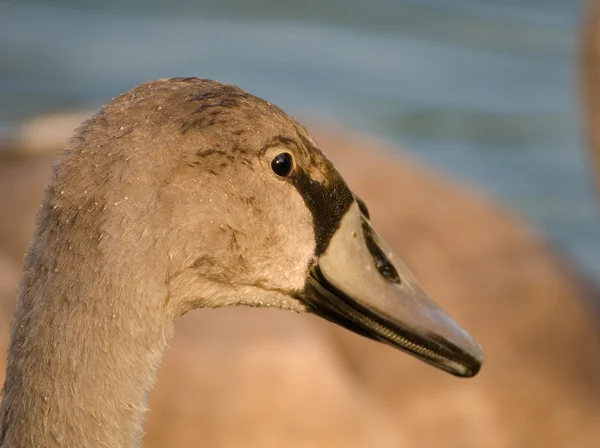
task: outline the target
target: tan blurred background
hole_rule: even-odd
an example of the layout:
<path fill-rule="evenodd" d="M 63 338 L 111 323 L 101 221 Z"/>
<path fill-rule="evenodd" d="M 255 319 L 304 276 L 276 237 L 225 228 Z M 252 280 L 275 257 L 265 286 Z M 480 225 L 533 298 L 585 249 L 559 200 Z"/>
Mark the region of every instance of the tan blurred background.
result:
<path fill-rule="evenodd" d="M 482 372 L 472 380 L 459 380 L 390 349 L 314 318 L 270 310 L 229 309 L 196 311 L 182 319 L 151 396 L 144 447 L 448 447 L 452 448 L 595 447 L 600 443 L 600 293 L 600 222 L 592 187 L 586 143 L 600 154 L 600 53 L 600 0 L 585 15 L 580 2 L 563 0 L 493 1 L 440 0 L 355 2 L 309 1 L 295 5 L 266 1 L 90 1 L 0 2 L 0 161 L 0 350 L 4 351 L 20 269 L 51 162 L 77 124 L 96 107 L 139 81 L 164 76 L 195 75 L 233 82 L 284 107 L 302 119 L 352 187 L 368 204 L 377 228 L 406 260 L 429 293 L 483 344 L 487 358 Z"/>

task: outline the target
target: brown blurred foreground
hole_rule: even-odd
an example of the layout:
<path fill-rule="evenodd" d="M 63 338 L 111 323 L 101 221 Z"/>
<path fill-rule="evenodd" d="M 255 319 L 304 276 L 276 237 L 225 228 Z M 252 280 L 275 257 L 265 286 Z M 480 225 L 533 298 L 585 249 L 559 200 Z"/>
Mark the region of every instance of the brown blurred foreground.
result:
<path fill-rule="evenodd" d="M 500 448 L 517 447 L 594 447 L 600 439 L 600 330 L 588 306 L 595 298 L 579 277 L 525 224 L 489 201 L 443 179 L 438 175 L 388 152 L 375 141 L 342 132 L 314 132 L 316 138 L 357 194 L 368 204 L 377 228 L 405 259 L 429 293 L 482 343 L 487 357 L 481 373 L 473 380 L 461 380 L 447 375 L 390 348 L 359 337 L 316 318 L 277 311 L 238 308 L 196 311 L 180 320 L 175 340 L 165 359 L 147 413 L 145 447 L 370 447 L 377 446 L 400 447 Z M 60 149 L 80 115 L 36 122 L 0 151 L 0 345 L 4 351 L 20 264 L 54 153 Z"/>

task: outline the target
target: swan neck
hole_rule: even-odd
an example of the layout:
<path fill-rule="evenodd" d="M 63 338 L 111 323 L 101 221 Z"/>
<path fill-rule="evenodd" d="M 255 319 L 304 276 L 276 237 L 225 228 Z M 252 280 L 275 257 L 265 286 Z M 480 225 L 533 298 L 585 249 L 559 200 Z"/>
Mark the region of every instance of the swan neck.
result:
<path fill-rule="evenodd" d="M 159 275 L 143 275 L 137 266 L 111 263 L 99 251 L 95 254 L 62 241 L 60 246 L 48 246 L 48 234 L 41 231 L 26 258 L 11 334 L 2 404 L 0 408 L 0 447 L 63 447 L 67 446 L 124 447 L 139 447 L 148 393 L 155 381 L 156 372 L 173 331 L 173 322 L 164 310 L 164 284 Z"/>

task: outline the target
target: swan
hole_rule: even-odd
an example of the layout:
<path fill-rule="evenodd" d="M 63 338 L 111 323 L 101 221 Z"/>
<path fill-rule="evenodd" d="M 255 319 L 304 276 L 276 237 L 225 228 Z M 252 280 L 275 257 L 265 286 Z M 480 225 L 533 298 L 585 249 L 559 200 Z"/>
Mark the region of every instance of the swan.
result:
<path fill-rule="evenodd" d="M 241 305 L 314 313 L 357 333 L 388 344 L 456 376 L 471 377 L 477 374 L 484 360 L 480 345 L 429 298 L 403 262 L 371 226 L 368 208 L 350 189 L 302 126 L 274 105 L 231 85 L 196 78 L 171 78 L 142 83 L 110 102 L 78 129 L 65 150 L 57 159 L 38 214 L 33 239 L 24 262 L 11 334 L 0 414 L 0 447 L 139 447 L 147 396 L 178 317 L 193 309 Z"/>

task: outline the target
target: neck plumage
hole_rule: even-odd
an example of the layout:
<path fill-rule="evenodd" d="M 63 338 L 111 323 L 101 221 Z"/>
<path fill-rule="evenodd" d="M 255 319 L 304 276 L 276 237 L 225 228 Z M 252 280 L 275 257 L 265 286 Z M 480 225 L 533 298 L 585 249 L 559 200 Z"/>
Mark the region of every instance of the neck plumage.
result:
<path fill-rule="evenodd" d="M 12 329 L 0 417 L 0 447 L 132 447 L 139 446 L 147 393 L 154 383 L 156 371 L 173 331 L 173 320 L 165 310 L 165 280 L 154 273 L 143 273 L 135 263 L 149 254 L 143 252 L 131 253 L 131 244 L 107 242 L 112 236 L 97 235 L 97 228 L 84 220 L 67 224 L 56 219 L 47 219 L 53 208 L 47 205 L 38 218 L 38 231 L 25 262 Z"/>

